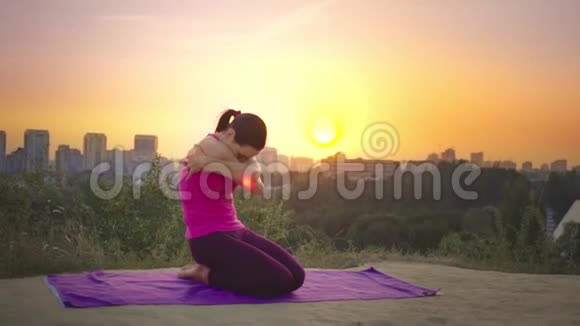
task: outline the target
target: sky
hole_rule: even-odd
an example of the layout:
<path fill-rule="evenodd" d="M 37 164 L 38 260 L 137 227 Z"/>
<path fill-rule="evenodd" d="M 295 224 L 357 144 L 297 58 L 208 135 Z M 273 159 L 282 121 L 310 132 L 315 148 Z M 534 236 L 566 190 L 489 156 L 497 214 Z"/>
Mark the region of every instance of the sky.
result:
<path fill-rule="evenodd" d="M 285 154 L 321 158 L 341 150 L 351 157 L 364 156 L 365 127 L 377 122 L 387 122 L 396 130 L 398 149 L 389 159 L 425 159 L 429 153 L 455 147 L 459 157 L 468 157 L 470 152 L 484 151 L 487 160 L 533 161 L 535 165 L 566 157 L 571 165 L 580 165 L 580 19 L 580 2 L 572 0 L 454 1 L 323 0 L 319 1 L 108 1 L 15 1 L 0 0 L 0 130 L 6 130 L 9 152 L 22 145 L 25 128 L 50 130 L 51 157 L 60 143 L 82 149 L 83 135 L 88 132 L 105 132 L 109 147 L 118 146 L 131 149 L 134 134 L 156 134 L 159 138 L 159 151 L 166 157 L 181 158 L 196 141 L 214 130 L 219 114 L 228 107 L 260 115 L 269 127 L 268 144 Z M 334 127 L 338 138 L 325 147 L 312 140 L 321 120 Z"/>

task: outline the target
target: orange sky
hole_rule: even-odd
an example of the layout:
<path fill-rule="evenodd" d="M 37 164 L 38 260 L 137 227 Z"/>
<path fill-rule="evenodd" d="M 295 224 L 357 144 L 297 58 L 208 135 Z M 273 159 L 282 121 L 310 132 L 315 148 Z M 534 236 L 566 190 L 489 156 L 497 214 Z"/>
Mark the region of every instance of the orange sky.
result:
<path fill-rule="evenodd" d="M 473 151 L 484 151 L 488 160 L 532 160 L 535 165 L 566 157 L 571 165 L 580 165 L 580 46 L 579 2 L 571 1 L 424 1 L 342 1 L 253 1 L 242 5 L 232 1 L 214 3 L 183 1 L 168 3 L 160 1 L 86 1 L 16 2 L 4 4 L 0 16 L 0 129 L 7 131 L 8 151 L 22 145 L 25 128 L 49 129 L 52 153 L 60 143 L 82 148 L 82 136 L 87 132 L 106 132 L 109 146 L 120 145 L 131 149 L 134 134 L 157 134 L 162 155 L 180 158 L 199 137 L 213 130 L 218 115 L 226 106 L 261 115 L 269 127 L 268 143 L 286 154 L 322 157 L 340 150 L 351 156 L 362 155 L 360 141 L 365 126 L 376 121 L 389 121 L 400 134 L 400 150 L 392 159 L 423 159 L 430 153 L 454 146 L 461 158 Z M 332 146 L 321 149 L 310 141 L 310 124 L 319 117 L 334 119 L 341 130 L 341 138 Z"/>

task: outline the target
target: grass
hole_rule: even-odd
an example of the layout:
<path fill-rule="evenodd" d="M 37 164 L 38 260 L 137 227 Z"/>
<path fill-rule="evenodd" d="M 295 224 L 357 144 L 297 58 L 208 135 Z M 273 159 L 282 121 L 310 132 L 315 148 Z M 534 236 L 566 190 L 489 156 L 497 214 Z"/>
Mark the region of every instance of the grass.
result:
<path fill-rule="evenodd" d="M 98 246 L 86 246 L 81 249 L 47 247 L 44 243 L 29 240 L 20 242 L 17 246 L 13 241 L 11 248 L 8 252 L 4 251 L 0 259 L 0 278 L 14 278 L 67 272 L 68 273 L 88 271 L 99 269 L 145 269 L 179 267 L 192 262 L 184 242 L 184 252 L 170 259 L 165 259 L 152 253 L 148 256 L 144 257 L 129 253 L 107 254 Z M 442 256 L 435 254 L 424 254 L 403 252 L 395 249 L 369 248 L 361 250 L 348 250 L 340 251 L 319 243 L 313 242 L 300 247 L 294 254 L 305 268 L 326 268 L 337 269 L 350 268 L 382 261 L 412 262 L 444 265 L 477 270 L 493 270 L 506 272 L 533 273 L 545 273 L 541 267 L 530 264 L 506 263 L 500 264 L 488 261 L 473 261 L 457 257 Z"/>
<path fill-rule="evenodd" d="M 76 242 L 62 243 L 58 246 L 48 245 L 43 239 L 23 238 L 18 241 L 11 241 L 2 251 L 0 258 L 0 278 L 12 278 L 68 272 L 80 272 L 98 269 L 144 269 L 178 267 L 191 262 L 189 250 L 184 239 L 183 249 L 173 257 L 168 259 L 153 252 L 145 256 L 140 257 L 133 253 L 123 253 L 119 250 L 109 250 L 107 254 L 101 246 L 87 237 L 79 236 Z M 338 250 L 323 242 L 312 241 L 299 247 L 294 254 L 305 268 L 328 268 L 337 269 L 350 268 L 383 260 L 443 264 L 456 266 L 460 264 L 454 259 L 432 255 L 428 256 L 412 253 L 404 253 L 400 251 L 377 248 L 369 248 L 362 250 Z"/>

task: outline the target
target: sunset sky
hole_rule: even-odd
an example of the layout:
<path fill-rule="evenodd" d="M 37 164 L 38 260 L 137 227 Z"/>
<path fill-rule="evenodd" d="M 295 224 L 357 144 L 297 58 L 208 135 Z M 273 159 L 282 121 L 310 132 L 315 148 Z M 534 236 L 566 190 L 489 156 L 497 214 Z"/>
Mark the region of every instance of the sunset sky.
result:
<path fill-rule="evenodd" d="M 400 151 L 391 159 L 424 159 L 430 153 L 454 147 L 461 158 L 473 151 L 485 151 L 486 160 L 532 160 L 535 165 L 566 157 L 572 166 L 580 163 L 580 1 L 379 1 L 286 1 L 34 1 L 0 0 L 0 129 L 7 132 L 9 152 L 22 145 L 25 128 L 50 130 L 52 158 L 59 143 L 81 148 L 85 132 L 102 132 L 108 135 L 108 145 L 131 148 L 134 134 L 156 134 L 159 138 L 159 151 L 166 157 L 181 158 L 195 141 L 213 130 L 218 116 L 227 106 L 260 115 L 269 126 L 269 144 L 285 154 L 321 157 L 343 150 L 350 157 L 361 156 L 361 135 L 366 125 L 376 121 L 388 121 L 400 132 Z M 330 146 L 321 148 L 311 141 L 313 125 L 319 118 L 336 124 L 340 138 Z"/>

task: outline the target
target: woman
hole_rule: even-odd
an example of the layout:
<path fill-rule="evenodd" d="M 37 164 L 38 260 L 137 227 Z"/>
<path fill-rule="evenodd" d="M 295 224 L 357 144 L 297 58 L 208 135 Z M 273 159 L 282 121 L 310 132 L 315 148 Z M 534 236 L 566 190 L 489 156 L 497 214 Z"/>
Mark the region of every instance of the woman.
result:
<path fill-rule="evenodd" d="M 210 134 L 192 149 L 188 155 L 186 166 L 183 170 L 180 185 L 181 199 L 186 227 L 186 233 L 193 258 L 197 264 L 184 267 L 178 275 L 182 278 L 196 280 L 217 288 L 258 297 L 275 297 L 289 293 L 297 289 L 303 284 L 305 275 L 302 267 L 284 248 L 246 228 L 237 218 L 232 193 L 240 183 L 254 194 L 261 194 L 265 188 L 259 177 L 259 169 L 254 157 L 265 146 L 267 131 L 264 123 L 257 115 L 232 110 L 228 110 L 221 116 L 214 134 Z"/>

